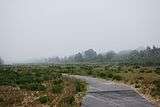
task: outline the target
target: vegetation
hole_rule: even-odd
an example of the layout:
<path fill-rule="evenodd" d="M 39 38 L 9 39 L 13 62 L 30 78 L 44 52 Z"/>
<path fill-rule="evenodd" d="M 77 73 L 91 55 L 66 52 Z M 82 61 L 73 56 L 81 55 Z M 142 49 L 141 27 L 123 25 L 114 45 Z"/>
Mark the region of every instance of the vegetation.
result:
<path fill-rule="evenodd" d="M 0 64 L 1 66 L 4 62 L 0 56 Z"/>
<path fill-rule="evenodd" d="M 86 84 L 82 81 L 70 78 L 70 77 L 63 76 L 61 73 L 62 73 L 64 69 L 56 65 L 57 66 L 52 66 L 44 65 L 46 66 L 38 65 L 4 65 L 0 67 L 0 105 L 5 107 L 8 106 L 27 106 L 31 107 L 40 106 L 40 104 L 51 106 L 57 106 L 61 105 L 61 107 L 66 106 L 70 106 L 70 105 L 79 107 L 80 105 L 79 101 L 81 100 L 83 96 L 79 96 L 78 98 L 80 99 L 76 100 L 75 101 L 75 97 L 79 95 L 80 92 L 85 92 L 86 86 Z M 64 68 L 68 71 L 68 69 L 72 69 L 74 68 L 68 66 Z"/>
<path fill-rule="evenodd" d="M 41 96 L 39 99 L 39 101 L 43 104 L 48 102 L 49 101 L 49 97 L 47 96 Z"/>
<path fill-rule="evenodd" d="M 155 99 L 158 101 L 160 101 L 160 70 L 158 66 L 146 66 L 130 65 L 108 64 L 70 64 L 66 65 L 55 65 L 60 67 L 56 67 L 56 68 L 52 66 L 57 72 L 65 73 L 75 75 L 82 75 L 91 76 L 99 78 L 101 78 L 109 80 L 118 81 L 128 84 L 132 85 L 140 91 L 138 92 L 140 92 L 148 96 L 148 95 L 154 99 Z M 75 82 L 75 84 L 77 92 L 86 90 L 85 87 L 85 85 L 82 85 L 82 81 L 81 83 L 77 82 Z"/>
<path fill-rule="evenodd" d="M 66 63 L 70 64 L 81 63 L 92 63 L 109 64 L 113 64 L 128 65 L 132 65 L 151 66 L 155 66 L 160 65 L 160 48 L 153 46 L 153 48 L 149 47 L 145 48 L 147 49 L 137 50 L 131 50 L 121 51 L 117 53 L 113 51 L 111 51 L 104 53 L 97 54 L 97 52 L 92 49 L 87 50 L 81 53 L 80 52 L 77 54 L 67 57 L 63 58 L 59 58 L 59 57 L 45 59 L 44 61 L 40 61 L 40 63 L 44 62 L 45 63 L 51 63 L 62 64 Z"/>
<path fill-rule="evenodd" d="M 57 85 L 53 85 L 52 88 L 52 92 L 55 93 L 61 93 L 62 92 L 64 87 L 63 86 L 62 84 L 55 84 Z"/>
<path fill-rule="evenodd" d="M 59 57 L 45 59 L 45 61 L 40 64 L 13 65 L 2 65 L 3 61 L 0 59 L 1 64 L 0 69 L 0 105 L 5 106 L 14 106 L 12 105 L 21 106 L 29 106 L 33 105 L 35 106 L 38 104 L 43 104 L 51 106 L 61 106 L 59 107 L 68 106 L 80 106 L 83 93 L 87 90 L 86 87 L 86 82 L 67 77 L 61 74 L 83 75 L 106 79 L 108 80 L 119 81 L 133 86 L 138 89 L 138 91 L 154 99 L 160 103 L 160 48 L 152 47 L 154 48 L 147 47 L 146 49 L 138 51 L 138 50 L 125 51 L 117 53 L 113 51 L 108 52 L 104 54 L 97 54 L 92 48 L 82 53 L 77 54 L 69 57 L 60 59 Z"/>
<path fill-rule="evenodd" d="M 86 83 L 79 80 L 77 80 L 75 81 L 76 93 L 81 92 L 85 92 L 87 90 L 86 87 Z"/>
<path fill-rule="evenodd" d="M 75 103 L 75 97 L 73 96 L 70 96 L 66 97 L 61 100 L 63 102 L 59 105 L 61 106 L 59 107 L 64 106 L 68 105 L 70 107 L 74 107 Z"/>

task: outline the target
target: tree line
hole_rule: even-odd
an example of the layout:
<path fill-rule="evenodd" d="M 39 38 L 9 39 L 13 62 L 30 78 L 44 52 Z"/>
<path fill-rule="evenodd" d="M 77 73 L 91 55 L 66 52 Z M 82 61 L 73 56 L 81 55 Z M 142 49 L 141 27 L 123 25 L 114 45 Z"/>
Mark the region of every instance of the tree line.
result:
<path fill-rule="evenodd" d="M 93 63 L 116 64 L 133 65 L 137 65 L 156 66 L 160 66 L 160 48 L 155 46 L 151 47 L 147 46 L 146 49 L 140 50 L 130 50 L 117 52 L 111 51 L 103 53 L 98 53 L 94 50 L 93 49 L 89 49 L 83 52 L 78 52 L 77 54 L 66 57 L 61 58 L 59 57 L 52 57 L 39 60 L 31 63 L 38 63 L 53 64 L 51 63 L 60 64 L 65 64 L 82 63 Z M 4 62 L 0 56 L 0 65 L 4 64 Z"/>
<path fill-rule="evenodd" d="M 1 66 L 4 62 L 0 56 L 0 64 Z"/>
<path fill-rule="evenodd" d="M 104 53 L 100 53 L 98 54 L 95 50 L 91 49 L 89 49 L 83 52 L 80 52 L 74 55 L 68 56 L 70 57 L 58 58 L 60 57 L 47 58 L 45 59 L 45 63 L 102 63 L 117 64 L 140 65 L 144 65 L 148 66 L 153 65 L 160 65 L 160 48 L 156 47 L 155 46 L 151 47 L 148 46 L 146 49 L 140 50 L 135 50 L 121 51 L 117 53 L 113 51 L 111 51 Z"/>

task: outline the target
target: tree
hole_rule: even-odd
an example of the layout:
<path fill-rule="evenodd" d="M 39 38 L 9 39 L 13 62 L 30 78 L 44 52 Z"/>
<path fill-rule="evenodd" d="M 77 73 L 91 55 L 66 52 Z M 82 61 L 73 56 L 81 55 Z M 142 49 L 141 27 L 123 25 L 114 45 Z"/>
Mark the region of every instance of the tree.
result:
<path fill-rule="evenodd" d="M 74 55 L 72 55 L 68 57 L 67 60 L 68 63 L 73 63 L 74 61 Z"/>
<path fill-rule="evenodd" d="M 116 54 L 114 51 L 110 51 L 108 52 L 104 55 L 105 59 L 105 61 L 111 61 L 112 59 Z"/>
<path fill-rule="evenodd" d="M 102 62 L 104 61 L 104 58 L 102 54 L 98 54 L 96 59 L 98 59 L 95 61 Z"/>
<path fill-rule="evenodd" d="M 147 50 L 151 50 L 151 49 L 148 45 L 146 49 Z"/>
<path fill-rule="evenodd" d="M 84 58 L 87 60 L 92 60 L 97 57 L 97 55 L 96 51 L 92 50 L 94 49 L 88 49 L 90 50 L 86 50 L 84 53 Z"/>
<path fill-rule="evenodd" d="M 74 60 L 77 62 L 79 62 L 83 61 L 83 57 L 81 53 L 79 53 L 74 56 Z"/>
<path fill-rule="evenodd" d="M 60 63 L 61 61 L 59 57 L 58 56 L 56 57 L 52 57 L 45 59 L 45 62 L 48 63 Z"/>
<path fill-rule="evenodd" d="M 1 66 L 4 62 L 0 56 L 0 64 Z"/>

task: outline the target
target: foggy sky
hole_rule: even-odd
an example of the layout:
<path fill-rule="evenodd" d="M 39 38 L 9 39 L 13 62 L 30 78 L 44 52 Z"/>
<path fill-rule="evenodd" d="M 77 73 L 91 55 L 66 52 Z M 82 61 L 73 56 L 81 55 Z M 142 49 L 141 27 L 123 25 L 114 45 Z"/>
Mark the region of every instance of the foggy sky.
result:
<path fill-rule="evenodd" d="M 60 56 L 71 55 L 83 50 L 92 48 L 99 52 L 103 52 L 111 50 L 117 51 L 127 49 L 134 49 L 140 46 L 154 45 L 159 46 L 160 44 L 160 0 L 0 0 L 0 55 L 7 63 L 10 62 L 22 61 L 22 60 L 30 58 L 35 58 L 53 56 Z"/>

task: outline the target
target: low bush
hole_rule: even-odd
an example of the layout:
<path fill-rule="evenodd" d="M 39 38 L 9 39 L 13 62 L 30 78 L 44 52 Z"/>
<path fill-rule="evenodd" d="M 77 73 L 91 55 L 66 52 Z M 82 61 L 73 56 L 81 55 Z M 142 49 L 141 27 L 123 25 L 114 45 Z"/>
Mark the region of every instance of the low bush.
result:
<path fill-rule="evenodd" d="M 52 92 L 55 93 L 62 93 L 62 92 L 64 88 L 65 87 L 61 84 L 55 84 L 57 85 L 53 85 L 52 88 Z"/>
<path fill-rule="evenodd" d="M 30 89 L 33 91 L 43 91 L 47 88 L 43 85 L 38 83 L 31 83 L 33 84 L 29 84 Z"/>
<path fill-rule="evenodd" d="M 108 78 L 112 78 L 113 77 L 113 73 L 112 75 L 111 73 L 107 75 Z"/>
<path fill-rule="evenodd" d="M 106 77 L 106 74 L 104 72 L 100 72 L 98 75 L 99 77 L 104 78 Z"/>
<path fill-rule="evenodd" d="M 140 88 L 141 86 L 141 85 L 137 83 L 136 85 L 135 83 L 135 88 Z"/>
<path fill-rule="evenodd" d="M 0 102 L 4 102 L 4 99 L 0 97 Z"/>
<path fill-rule="evenodd" d="M 76 93 L 81 92 L 87 91 L 86 90 L 86 86 L 85 82 L 79 81 L 81 80 L 76 80 L 75 83 L 76 89 Z"/>
<path fill-rule="evenodd" d="M 153 71 L 157 74 L 160 75 L 160 68 L 157 68 Z"/>
<path fill-rule="evenodd" d="M 133 68 L 135 69 L 139 69 L 141 67 L 137 65 L 134 65 Z"/>
<path fill-rule="evenodd" d="M 43 91 L 47 88 L 45 86 L 39 83 L 33 83 L 29 84 L 22 84 L 18 86 L 22 89 L 25 89 L 35 91 Z"/>
<path fill-rule="evenodd" d="M 63 82 L 63 80 L 61 79 L 56 79 L 58 80 L 53 80 L 53 84 L 55 85 L 64 83 Z"/>
<path fill-rule="evenodd" d="M 49 101 L 49 97 L 47 96 L 41 96 L 39 99 L 39 100 L 41 103 L 42 104 L 47 103 Z"/>
<path fill-rule="evenodd" d="M 75 100 L 74 96 L 70 96 L 63 98 L 63 103 L 65 103 L 71 105 L 75 102 Z"/>
<path fill-rule="evenodd" d="M 119 81 L 123 79 L 122 78 L 120 75 L 113 75 L 113 78 L 111 79 Z"/>
<path fill-rule="evenodd" d="M 93 71 L 92 70 L 88 70 L 87 73 L 88 75 L 92 75 L 93 73 Z"/>
<path fill-rule="evenodd" d="M 110 68 L 110 66 L 105 66 L 104 68 L 105 70 L 109 70 Z"/>
<path fill-rule="evenodd" d="M 151 91 L 153 92 L 151 92 L 152 96 L 160 96 L 160 79 L 158 80 L 153 81 L 154 86 Z"/>

